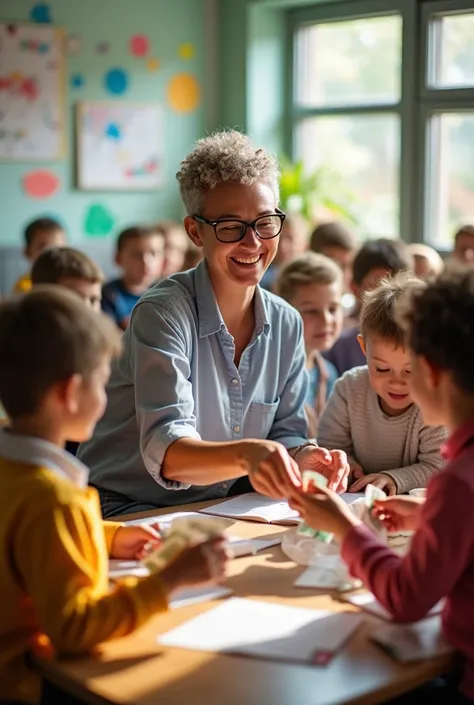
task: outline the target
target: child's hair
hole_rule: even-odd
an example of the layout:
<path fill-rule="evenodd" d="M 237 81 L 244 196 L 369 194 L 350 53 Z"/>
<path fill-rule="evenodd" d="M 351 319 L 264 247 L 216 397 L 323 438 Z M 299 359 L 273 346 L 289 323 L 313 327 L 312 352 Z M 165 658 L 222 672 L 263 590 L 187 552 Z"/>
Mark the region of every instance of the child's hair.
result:
<path fill-rule="evenodd" d="M 362 337 L 366 340 L 370 336 L 391 344 L 395 347 L 404 347 L 406 343 L 404 330 L 399 324 L 396 312 L 398 302 L 407 296 L 408 291 L 423 291 L 426 285 L 424 281 L 405 272 L 393 277 L 384 278 L 376 288 L 364 293 L 360 317 L 360 329 Z"/>
<path fill-rule="evenodd" d="M 31 247 L 36 235 L 40 232 L 54 232 L 60 230 L 62 232 L 63 228 L 59 222 L 51 218 L 44 217 L 31 221 L 26 227 L 24 231 L 24 236 L 25 244 L 27 248 Z"/>
<path fill-rule="evenodd" d="M 336 283 L 340 286 L 342 292 L 343 280 L 343 276 L 340 267 L 326 256 L 311 252 L 307 252 L 285 265 L 281 270 L 276 283 L 276 293 L 289 302 L 292 300 L 298 287 L 313 284 L 323 284 L 328 285 Z"/>
<path fill-rule="evenodd" d="M 428 260 L 427 261 L 431 270 L 430 275 L 438 275 L 443 270 L 444 264 L 442 257 L 439 254 L 434 248 L 422 243 L 409 243 L 407 247 L 410 254 L 414 259 L 414 267 L 416 271 L 417 258 Z"/>
<path fill-rule="evenodd" d="M 465 266 L 450 264 L 439 276 L 422 289 L 410 291 L 397 307 L 397 316 L 400 324 L 406 332 L 407 343 L 416 355 L 423 356 L 436 367 L 450 372 L 455 383 L 461 391 L 474 396 L 474 377 L 473 372 L 474 350 L 474 268 Z"/>
<path fill-rule="evenodd" d="M 455 243 L 461 235 L 465 235 L 474 236 L 474 225 L 470 224 L 465 224 L 459 228 L 455 234 L 454 239 Z"/>
<path fill-rule="evenodd" d="M 84 253 L 71 247 L 55 247 L 45 250 L 37 259 L 33 265 L 31 273 L 31 279 L 33 284 L 54 284 L 58 283 L 60 279 L 65 278 L 84 280 L 91 283 L 103 283 L 104 279 L 103 273 L 99 266 Z"/>
<path fill-rule="evenodd" d="M 149 237 L 157 235 L 164 237 L 165 233 L 164 228 L 159 224 L 149 226 L 133 226 L 125 229 L 118 235 L 116 247 L 117 252 L 121 252 L 128 242 L 144 237 Z"/>
<path fill-rule="evenodd" d="M 310 250 L 316 253 L 323 253 L 327 247 L 333 247 L 341 249 L 347 252 L 356 250 L 358 245 L 357 239 L 352 231 L 342 224 L 337 222 L 327 222 L 319 225 L 312 231 L 310 242 Z"/>
<path fill-rule="evenodd" d="M 9 418 L 13 420 L 37 412 L 46 393 L 55 384 L 68 379 L 75 374 L 79 374 L 87 381 L 101 363 L 104 356 L 118 355 L 120 350 L 120 334 L 113 322 L 103 314 L 96 313 L 89 309 L 75 293 L 59 287 L 46 285 L 35 288 L 29 293 L 0 303 L 0 400 Z"/>
<path fill-rule="evenodd" d="M 394 240 L 386 238 L 382 238 L 366 242 L 360 249 L 355 257 L 353 264 L 353 279 L 354 283 L 360 286 L 365 278 L 372 270 L 379 269 L 387 269 L 390 274 L 394 275 L 402 271 L 413 269 L 413 258 L 410 254 L 405 243 L 400 240 Z"/>

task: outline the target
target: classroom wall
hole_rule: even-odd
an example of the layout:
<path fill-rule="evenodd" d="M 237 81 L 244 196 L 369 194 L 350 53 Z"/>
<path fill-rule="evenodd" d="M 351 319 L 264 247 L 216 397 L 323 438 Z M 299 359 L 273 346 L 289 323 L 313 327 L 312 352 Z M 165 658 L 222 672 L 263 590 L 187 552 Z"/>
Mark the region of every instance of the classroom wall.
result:
<path fill-rule="evenodd" d="M 179 218 L 182 213 L 174 176 L 180 161 L 205 130 L 215 128 L 214 74 L 208 63 L 212 58 L 215 0 L 101 0 L 50 0 L 46 3 L 36 3 L 32 0 L 0 0 L 0 21 L 22 22 L 47 21 L 65 29 L 66 35 L 74 39 L 66 45 L 72 50 L 66 52 L 66 101 L 67 146 L 64 158 L 58 161 L 35 163 L 0 162 L 0 249 L 10 252 L 10 265 L 3 264 L 11 278 L 12 253 L 20 243 L 24 226 L 32 218 L 45 214 L 58 217 L 65 225 L 72 243 L 79 244 L 85 249 L 108 250 L 117 230 L 135 221 L 150 221 L 160 218 Z M 164 106 L 164 183 L 162 187 L 149 192 L 86 192 L 78 190 L 75 180 L 74 139 L 75 131 L 74 106 L 80 100 L 157 101 Z M 177 113 L 167 102 L 167 90 L 170 80 L 178 73 L 187 73 L 199 85 L 200 99 L 196 109 Z M 49 198 L 40 199 L 29 196 L 24 192 L 23 179 L 26 173 L 38 168 L 50 170 L 60 180 L 59 190 Z M 128 76 L 128 90 L 121 95 L 110 94 L 104 84 L 104 74 L 113 67 L 121 67 Z M 94 205 L 104 209 L 110 226 L 107 232 L 92 234 L 86 232 L 85 221 L 89 208 Z M 130 38 L 138 33 L 148 38 L 149 48 L 144 57 L 133 56 L 130 49 Z"/>

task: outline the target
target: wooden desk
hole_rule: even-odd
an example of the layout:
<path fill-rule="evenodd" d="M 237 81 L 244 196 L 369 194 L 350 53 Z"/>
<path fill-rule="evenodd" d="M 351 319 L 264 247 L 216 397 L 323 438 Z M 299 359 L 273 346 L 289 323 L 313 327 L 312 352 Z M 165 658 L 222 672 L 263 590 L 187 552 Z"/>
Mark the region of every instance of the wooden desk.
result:
<path fill-rule="evenodd" d="M 449 666 L 449 660 L 444 658 L 409 666 L 399 666 L 368 640 L 371 625 L 380 623 L 370 617 L 328 667 L 314 667 L 170 648 L 159 645 L 156 641 L 158 635 L 197 615 L 216 603 L 209 602 L 176 609 L 156 617 L 134 634 L 103 646 L 96 658 L 44 662 L 40 664 L 42 670 L 52 681 L 91 704 L 150 705 L 309 705 L 363 704 L 370 705 L 383 702 L 418 686 L 443 672 Z M 337 611 L 353 609 L 348 605 L 333 600 L 330 595 L 292 587 L 293 581 L 303 569 L 286 559 L 279 546 L 252 557 L 236 559 L 230 563 L 228 584 L 238 596 L 285 604 Z M 267 537 L 288 530 L 288 528 L 245 522 L 233 522 L 227 533 L 245 538 Z M 213 503 L 208 502 L 140 515 L 146 516 L 186 509 L 193 511 Z"/>

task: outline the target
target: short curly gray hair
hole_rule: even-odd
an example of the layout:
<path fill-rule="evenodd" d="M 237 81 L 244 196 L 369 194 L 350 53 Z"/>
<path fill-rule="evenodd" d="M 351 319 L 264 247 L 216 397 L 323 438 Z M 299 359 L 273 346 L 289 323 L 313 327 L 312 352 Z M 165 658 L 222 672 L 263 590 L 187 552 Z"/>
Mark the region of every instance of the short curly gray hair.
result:
<path fill-rule="evenodd" d="M 279 165 L 275 157 L 262 148 L 256 149 L 249 137 L 235 130 L 227 130 L 217 132 L 207 137 L 198 140 L 194 149 L 181 163 L 181 167 L 176 176 L 179 184 L 182 199 L 189 215 L 201 214 L 204 194 L 222 183 L 231 183 L 251 185 L 257 182 L 264 182 L 272 188 L 278 201 L 279 195 Z"/>

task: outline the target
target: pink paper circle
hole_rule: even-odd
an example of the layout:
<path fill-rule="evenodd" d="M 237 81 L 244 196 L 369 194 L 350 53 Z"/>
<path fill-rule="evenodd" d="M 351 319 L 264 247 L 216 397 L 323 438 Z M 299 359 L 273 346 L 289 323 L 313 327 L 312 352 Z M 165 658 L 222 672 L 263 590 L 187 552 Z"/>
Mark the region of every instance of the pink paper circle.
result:
<path fill-rule="evenodd" d="M 137 57 L 144 57 L 148 53 L 149 47 L 149 41 L 147 36 L 138 34 L 133 36 L 130 40 L 129 46 L 131 54 Z"/>
<path fill-rule="evenodd" d="M 24 190 L 27 195 L 32 198 L 41 199 L 47 198 L 53 195 L 59 188 L 59 181 L 57 176 L 52 172 L 45 170 L 35 170 L 24 175 L 22 181 Z"/>

